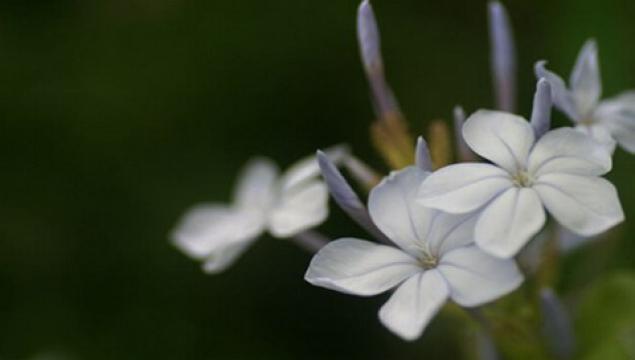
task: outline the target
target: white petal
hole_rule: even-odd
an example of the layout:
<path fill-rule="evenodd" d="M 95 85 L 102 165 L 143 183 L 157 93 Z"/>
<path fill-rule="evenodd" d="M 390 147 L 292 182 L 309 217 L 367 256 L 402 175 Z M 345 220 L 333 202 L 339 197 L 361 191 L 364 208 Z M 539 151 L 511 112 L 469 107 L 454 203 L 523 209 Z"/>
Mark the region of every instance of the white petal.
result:
<path fill-rule="evenodd" d="M 444 277 L 449 285 L 451 299 L 462 306 L 471 307 L 481 305 L 494 300 L 515 290 L 523 282 L 523 277 L 513 260 L 500 259 L 487 254 L 475 246 L 469 246 L 454 250 L 446 254 L 439 263 L 438 270 Z"/>
<path fill-rule="evenodd" d="M 550 83 L 553 100 L 555 106 L 568 116 L 571 120 L 576 122 L 581 120 L 574 102 L 572 94 L 568 89 L 564 81 L 561 77 L 545 68 L 546 61 L 540 61 L 535 64 L 535 73 L 538 78 L 544 78 Z"/>
<path fill-rule="evenodd" d="M 547 210 L 553 215 L 555 219 L 574 233 L 585 236 L 592 236 L 600 233 L 623 221 L 624 215 L 615 187 L 609 182 L 603 178 L 564 174 L 549 174 L 541 177 L 534 186 Z"/>
<path fill-rule="evenodd" d="M 205 260 L 207 272 L 218 272 L 223 270 L 233 263 L 237 258 L 256 238 L 263 230 L 264 220 L 260 212 L 235 210 L 221 205 L 201 205 L 188 210 L 173 232 L 172 237 L 174 245 L 187 255 L 198 260 Z"/>
<path fill-rule="evenodd" d="M 545 222 L 545 213 L 539 197 L 533 189 L 527 188 L 511 188 L 497 198 L 485 208 L 480 216 L 475 229 L 475 241 L 478 246 L 489 254 L 502 258 L 510 258 L 520 251 L 523 246 L 541 229 Z"/>
<path fill-rule="evenodd" d="M 534 133 L 530 124 L 523 118 L 509 113 L 485 110 L 479 110 L 468 118 L 463 127 L 463 137 L 472 150 L 481 156 L 497 164 L 512 173 L 524 168 L 531 148 L 534 143 Z"/>
<path fill-rule="evenodd" d="M 316 226 L 324 222 L 328 215 L 328 190 L 325 184 L 320 181 L 314 180 L 314 181 L 297 185 L 289 189 L 282 193 L 278 203 L 271 210 L 269 220 L 269 229 L 272 235 L 276 237 L 283 238 L 292 236 L 300 232 Z"/>
<path fill-rule="evenodd" d="M 530 155 L 528 170 L 532 177 L 538 177 L 543 174 L 555 172 L 589 175 L 600 175 L 608 172 L 611 168 L 612 164 L 611 155 L 603 146 L 599 146 L 586 135 L 580 132 L 570 128 L 560 128 L 548 132 L 536 143 Z"/>
<path fill-rule="evenodd" d="M 245 208 L 259 209 L 264 212 L 271 204 L 276 192 L 276 183 L 278 176 L 278 169 L 274 163 L 270 160 L 265 158 L 255 158 L 248 162 L 241 172 L 238 177 L 238 183 L 234 195 L 234 202 L 238 207 Z"/>
<path fill-rule="evenodd" d="M 603 101 L 597 107 L 594 117 L 599 123 L 607 127 L 617 142 L 626 150 L 631 153 L 635 153 L 635 92 L 629 91 L 614 98 Z"/>
<path fill-rule="evenodd" d="M 449 294 L 449 290 L 446 282 L 437 270 L 430 270 L 411 277 L 400 286 L 382 307 L 379 312 L 379 318 L 384 325 L 393 332 L 404 339 L 411 341 L 416 339 L 420 336 L 427 325 L 445 303 Z"/>
<path fill-rule="evenodd" d="M 309 156 L 295 163 L 285 171 L 281 178 L 281 187 L 283 191 L 290 189 L 295 186 L 300 185 L 304 182 L 314 180 L 320 174 L 320 170 L 316 156 Z M 349 154 L 349 150 L 347 146 L 343 145 L 335 145 L 323 151 L 331 162 L 337 165 L 341 163 Z"/>
<path fill-rule="evenodd" d="M 446 213 L 439 211 L 433 220 L 427 236 L 427 240 L 429 244 L 432 255 L 440 257 L 444 254 L 457 248 L 466 246 L 474 242 L 474 230 L 476 222 L 478 219 L 479 212 L 457 215 Z"/>
<path fill-rule="evenodd" d="M 585 125 L 581 124 L 575 127 L 575 130 L 580 132 L 586 135 L 592 139 L 596 143 L 603 147 L 608 154 L 611 155 L 613 154 L 617 143 L 611 134 L 611 132 L 606 124 L 598 122 L 590 125 Z"/>
<path fill-rule="evenodd" d="M 379 229 L 390 239 L 403 249 L 416 256 L 425 244 L 425 238 L 429 224 L 435 211 L 424 207 L 416 201 L 416 195 L 420 185 L 429 173 L 415 166 L 411 166 L 400 171 L 392 173 L 370 192 L 368 203 L 370 216 Z"/>
<path fill-rule="evenodd" d="M 404 252 L 394 247 L 375 244 L 367 241 L 349 238 L 345 238 L 328 243 L 314 256 L 305 275 L 305 280 L 314 285 L 353 295 L 370 296 L 384 292 L 396 286 L 407 278 L 421 271 L 416 259 Z"/>
<path fill-rule="evenodd" d="M 480 163 L 462 163 L 447 166 L 436 171 L 426 178 L 421 186 L 417 195 L 418 199 L 422 205 L 452 213 L 467 213 L 477 209 L 484 205 L 494 197 L 513 185 L 510 175 L 505 171 L 493 165 Z"/>
<path fill-rule="evenodd" d="M 588 116 L 597 103 L 601 95 L 602 89 L 597 51 L 597 47 L 595 41 L 589 40 L 584 45 L 579 54 L 570 78 L 570 86 L 579 114 Z"/>

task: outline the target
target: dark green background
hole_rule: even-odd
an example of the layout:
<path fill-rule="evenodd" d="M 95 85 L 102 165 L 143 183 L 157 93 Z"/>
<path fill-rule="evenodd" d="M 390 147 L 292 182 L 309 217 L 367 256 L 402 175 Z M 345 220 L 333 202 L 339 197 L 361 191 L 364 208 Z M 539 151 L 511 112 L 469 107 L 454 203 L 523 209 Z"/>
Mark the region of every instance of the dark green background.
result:
<path fill-rule="evenodd" d="M 204 275 L 195 264 L 170 246 L 166 236 L 184 209 L 199 201 L 228 199 L 236 172 L 251 155 L 265 154 L 285 165 L 324 146 L 344 141 L 373 165 L 382 168 L 367 139 L 372 112 L 356 46 L 355 19 L 357 1 L 257 0 L 3 0 L 0 4 L 0 292 L 0 359 L 25 359 L 46 353 L 65 359 L 451 359 L 459 352 L 447 335 L 453 324 L 435 320 L 421 341 L 409 345 L 381 327 L 375 315 L 384 298 L 361 299 L 309 286 L 301 279 L 310 257 L 289 243 L 265 237 L 228 272 L 214 277 Z M 374 4 L 381 26 L 389 78 L 414 129 L 422 129 L 426 120 L 448 116 L 456 102 L 470 110 L 491 105 L 485 1 L 376 0 Z M 635 87 L 635 3 L 629 0 L 508 1 L 518 40 L 521 112 L 527 115 L 534 88 L 533 61 L 548 58 L 552 68 L 567 75 L 583 40 L 593 35 L 599 42 L 606 95 Z M 620 190 L 627 217 L 635 212 L 635 191 L 632 180 L 635 159 L 619 151 L 611 178 Z M 621 248 L 610 267 L 633 267 L 633 222 L 621 227 Z M 337 209 L 323 231 L 334 236 L 361 233 Z"/>

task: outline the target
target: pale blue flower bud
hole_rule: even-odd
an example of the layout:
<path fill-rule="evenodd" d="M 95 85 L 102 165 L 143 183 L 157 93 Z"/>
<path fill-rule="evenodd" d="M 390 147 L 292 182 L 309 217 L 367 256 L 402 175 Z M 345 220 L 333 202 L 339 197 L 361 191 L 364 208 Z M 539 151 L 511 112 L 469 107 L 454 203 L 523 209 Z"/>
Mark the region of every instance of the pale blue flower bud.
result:
<path fill-rule="evenodd" d="M 540 295 L 540 301 L 543 318 L 543 326 L 544 334 L 553 352 L 561 359 L 568 359 L 572 357 L 575 347 L 575 341 L 570 317 L 562 303 L 552 289 L 546 288 L 541 290 Z"/>
<path fill-rule="evenodd" d="M 549 83 L 545 78 L 541 78 L 538 82 L 534 98 L 533 107 L 530 121 L 536 137 L 539 138 L 550 129 L 551 123 L 551 118 L 552 98 L 551 87 Z"/>
<path fill-rule="evenodd" d="M 514 113 L 516 105 L 516 66 L 515 49 L 512 31 L 509 20 L 509 17 L 503 5 L 497 1 L 493 1 L 488 4 L 489 22 L 489 30 L 491 46 L 491 63 L 496 101 L 497 109 Z"/>
<path fill-rule="evenodd" d="M 379 230 L 371 219 L 365 206 L 341 173 L 326 155 L 318 149 L 317 154 L 318 163 L 323 177 L 328 187 L 330 194 L 339 206 L 356 222 L 367 231 L 378 239 L 385 242 L 389 242 L 385 235 Z"/>
<path fill-rule="evenodd" d="M 358 39 L 362 61 L 372 92 L 374 105 L 378 118 L 384 118 L 386 114 L 395 113 L 399 113 L 399 107 L 392 91 L 386 81 L 384 75 L 383 62 L 381 54 L 381 47 L 379 31 L 372 7 L 368 0 L 364 0 L 360 5 L 358 9 L 357 26 Z"/>
<path fill-rule="evenodd" d="M 423 170 L 431 172 L 433 169 L 432 163 L 427 143 L 426 142 L 423 137 L 420 136 L 417 140 L 415 159 L 416 165 Z"/>

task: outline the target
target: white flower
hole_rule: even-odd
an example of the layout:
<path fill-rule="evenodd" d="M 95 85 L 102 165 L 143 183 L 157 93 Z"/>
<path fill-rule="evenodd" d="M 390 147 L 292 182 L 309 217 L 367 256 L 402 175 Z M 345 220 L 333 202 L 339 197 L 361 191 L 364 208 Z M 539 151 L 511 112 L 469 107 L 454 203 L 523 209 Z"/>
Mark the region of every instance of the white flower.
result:
<path fill-rule="evenodd" d="M 545 61 L 536 63 L 536 74 L 539 78 L 544 77 L 549 81 L 552 87 L 552 94 L 555 105 L 575 123 L 577 129 L 590 135 L 613 152 L 617 142 L 626 150 L 631 153 L 635 153 L 635 92 L 629 91 L 608 100 L 600 101 L 602 90 L 597 47 L 593 40 L 588 40 L 580 52 L 570 77 L 568 89 L 562 78 L 545 68 Z"/>
<path fill-rule="evenodd" d="M 612 165 L 610 154 L 600 145 L 582 133 L 567 127 L 549 131 L 536 142 L 532 126 L 521 117 L 507 113 L 481 110 L 472 115 L 463 126 L 463 137 L 472 150 L 493 163 L 466 163 L 451 165 L 436 171 L 423 182 L 419 194 L 419 199 L 423 205 L 448 212 L 460 214 L 480 210 L 475 230 L 475 242 L 484 250 L 493 255 L 505 258 L 513 256 L 541 229 L 545 222 L 544 206 L 558 222 L 573 232 L 583 236 L 591 236 L 602 232 L 622 221 L 624 217 L 615 187 L 609 182 L 599 176 L 608 172 Z"/>
<path fill-rule="evenodd" d="M 270 160 L 262 158 L 252 160 L 245 168 L 239 178 L 232 204 L 202 204 L 188 210 L 172 234 L 173 243 L 187 255 L 203 262 L 203 270 L 208 273 L 217 273 L 226 269 L 265 231 L 278 238 L 288 238 L 320 224 L 328 217 L 328 192 L 324 183 L 318 179 L 319 169 L 316 159 L 312 156 L 298 162 L 281 175 L 276 167 Z M 346 150 L 340 147 L 336 147 L 327 152 L 333 161 L 338 161 L 345 156 Z"/>
<path fill-rule="evenodd" d="M 513 261 L 500 259 L 488 255 L 473 245 L 474 216 L 459 216 L 447 214 L 420 206 L 415 200 L 416 190 L 429 173 L 416 167 L 410 167 L 392 174 L 371 191 L 368 204 L 371 217 L 381 231 L 399 247 L 388 246 L 351 238 L 340 239 L 330 243 L 320 250 L 313 259 L 305 276 L 306 280 L 315 285 L 354 295 L 371 296 L 396 288 L 389 300 L 384 304 L 379 313 L 380 321 L 393 332 L 405 339 L 412 340 L 418 338 L 430 320 L 447 300 L 451 299 L 460 305 L 470 307 L 489 302 L 512 291 L 520 285 L 523 278 Z"/>

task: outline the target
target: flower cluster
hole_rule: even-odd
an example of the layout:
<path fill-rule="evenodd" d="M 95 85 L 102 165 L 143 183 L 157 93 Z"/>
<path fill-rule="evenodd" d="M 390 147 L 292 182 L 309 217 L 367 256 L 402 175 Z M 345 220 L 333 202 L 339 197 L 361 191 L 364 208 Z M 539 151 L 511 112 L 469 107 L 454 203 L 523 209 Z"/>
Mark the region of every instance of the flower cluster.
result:
<path fill-rule="evenodd" d="M 489 5 L 493 74 L 498 110 L 477 110 L 465 119 L 461 108 L 455 109 L 456 144 L 459 163 L 444 164 L 432 136 L 430 149 L 422 136 L 415 142 L 408 131 L 396 100 L 385 78 L 378 29 L 371 5 L 365 0 L 358 9 L 358 32 L 362 61 L 368 77 L 377 116 L 373 129 L 375 143 L 394 171 L 378 182 L 374 173 L 344 148 L 334 148 L 302 161 L 280 176 L 271 161 L 260 159 L 250 163 L 240 180 L 233 205 L 203 205 L 189 211 L 173 234 L 174 243 L 186 254 L 203 262 L 205 271 L 212 273 L 224 270 L 266 229 L 276 238 L 297 238 L 305 246 L 308 238 L 319 249 L 310 263 L 305 278 L 311 284 L 348 294 L 370 296 L 394 290 L 379 312 L 379 319 L 391 331 L 406 340 L 418 339 L 433 316 L 450 300 L 463 307 L 471 308 L 492 302 L 516 290 L 531 273 L 521 271 L 517 263 L 532 241 L 545 230 L 549 215 L 558 231 L 564 230 L 581 238 L 600 235 L 623 221 L 624 216 L 616 188 L 603 177 L 612 169 L 612 155 L 617 144 L 629 152 L 635 152 L 635 92 L 627 92 L 612 99 L 601 101 L 601 86 L 597 46 L 591 39 L 583 46 L 567 86 L 559 76 L 545 68 L 546 61 L 536 63 L 537 86 L 530 121 L 515 114 L 516 63 L 508 16 L 501 4 L 494 2 Z M 322 235 L 307 230 L 320 224 L 328 217 L 327 191 L 348 215 L 370 233 L 377 242 L 347 237 L 321 244 Z M 366 205 L 338 168 L 344 168 L 370 190 Z M 551 129 L 552 104 L 573 121 L 576 126 Z M 540 290 L 547 302 L 546 309 L 562 309 L 549 286 Z M 320 171 L 324 181 L 317 179 Z"/>
<path fill-rule="evenodd" d="M 426 169 L 412 166 L 391 174 L 371 191 L 368 202 L 368 210 L 373 221 L 391 241 L 391 245 L 382 245 L 363 240 L 348 238 L 333 241 L 320 250 L 311 263 L 305 277 L 312 284 L 347 293 L 364 296 L 375 295 L 396 287 L 396 291 L 379 312 L 380 319 L 388 328 L 405 339 L 415 339 L 419 336 L 428 322 L 449 298 L 460 305 L 471 307 L 491 301 L 517 288 L 524 279 L 513 260 L 495 258 L 474 245 L 473 235 L 477 218 L 474 214 L 454 215 L 421 206 L 417 200 L 417 190 L 430 174 Z"/>

